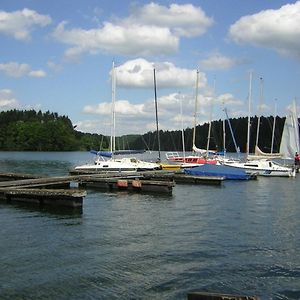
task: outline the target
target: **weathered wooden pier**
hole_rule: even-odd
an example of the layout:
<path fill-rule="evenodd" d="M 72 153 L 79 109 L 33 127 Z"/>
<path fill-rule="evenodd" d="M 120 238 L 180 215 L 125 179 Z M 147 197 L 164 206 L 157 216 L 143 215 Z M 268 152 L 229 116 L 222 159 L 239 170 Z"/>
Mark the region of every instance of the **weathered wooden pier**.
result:
<path fill-rule="evenodd" d="M 74 175 L 84 176 L 83 175 L 89 176 L 93 176 L 93 178 L 97 178 L 98 181 L 100 181 L 100 178 L 115 178 L 120 177 L 120 179 L 129 178 L 138 178 L 145 181 L 156 181 L 160 183 L 166 181 L 174 182 L 177 184 L 194 184 L 217 185 L 221 185 L 225 178 L 220 176 L 195 176 L 186 174 L 181 170 L 172 171 L 166 170 L 151 171 L 137 172 L 126 172 L 128 173 L 122 172 L 123 173 L 115 172 L 109 172 L 105 173 L 97 172 L 88 172 L 72 170 L 69 174 Z"/>
<path fill-rule="evenodd" d="M 225 178 L 221 177 L 191 176 L 178 171 L 161 171 L 135 172 L 122 173 L 118 172 L 96 173 L 72 172 L 67 176 L 52 177 L 26 174 L 0 173 L 0 199 L 10 202 L 16 201 L 17 202 L 36 203 L 42 205 L 48 205 L 72 207 L 82 207 L 83 203 L 83 199 L 87 194 L 84 188 L 92 188 L 114 190 L 126 190 L 131 192 L 160 193 L 167 193 L 171 194 L 176 183 L 195 184 L 207 184 L 220 185 Z M 70 188 L 72 184 L 77 186 L 77 188 Z"/>
<path fill-rule="evenodd" d="M 0 174 L 0 199 L 10 202 L 15 202 L 34 203 L 42 205 L 48 205 L 69 207 L 73 208 L 82 207 L 83 198 L 87 195 L 86 191 L 78 189 L 70 189 L 70 183 L 75 179 L 70 176 L 62 177 L 44 177 L 26 174 L 17 174 L 9 173 L 3 174 Z"/>

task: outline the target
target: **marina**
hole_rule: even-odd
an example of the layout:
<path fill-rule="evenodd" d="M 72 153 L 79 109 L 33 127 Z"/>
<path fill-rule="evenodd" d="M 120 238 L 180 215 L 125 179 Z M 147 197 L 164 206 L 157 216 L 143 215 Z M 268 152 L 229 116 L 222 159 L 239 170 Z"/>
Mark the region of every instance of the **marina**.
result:
<path fill-rule="evenodd" d="M 86 298 L 87 294 L 94 298 L 113 298 L 121 294 L 123 298 L 162 299 L 186 299 L 188 294 L 202 291 L 210 294 L 255 296 L 261 299 L 298 299 L 300 295 L 298 269 L 300 259 L 298 234 L 300 209 L 298 197 L 300 191 L 299 176 L 295 178 L 275 178 L 259 177 L 255 180 L 223 180 L 220 185 L 204 184 L 181 184 L 176 181 L 171 193 L 131 191 L 122 187 L 118 189 L 82 187 L 87 193 L 83 198 L 82 210 L 65 209 L 61 206 L 25 204 L 13 201 L 8 204 L 0 200 L 0 215 L 1 225 L 0 246 L 2 266 L 0 274 L 1 286 L 0 293 L 2 299 L 23 298 L 29 295 L 33 298 Z M 71 192 L 78 183 L 73 181 L 78 175 L 69 175 L 69 171 L 79 162 L 88 160 L 87 154 L 78 152 L 40 153 L 2 153 L 0 155 L 2 170 L 1 189 L 5 184 L 32 181 L 37 184 L 46 177 L 53 178 L 52 186 L 45 189 L 64 191 L 68 189 L 55 187 L 54 182 L 64 185 L 62 178 L 71 178 Z M 43 190 L 38 184 L 34 189 Z M 21 188 L 29 192 L 32 188 Z M 12 173 L 17 176 L 12 181 Z M 28 287 L 28 281 L 33 283 Z"/>
<path fill-rule="evenodd" d="M 0 36 L 1 46 L 0 79 L 0 300 L 138 299 L 171 300 L 300 300 L 300 108 L 299 103 L 300 1 L 246 1 L 241 6 L 235 1 L 90 1 L 30 1 L 2 0 L 0 12 Z"/>

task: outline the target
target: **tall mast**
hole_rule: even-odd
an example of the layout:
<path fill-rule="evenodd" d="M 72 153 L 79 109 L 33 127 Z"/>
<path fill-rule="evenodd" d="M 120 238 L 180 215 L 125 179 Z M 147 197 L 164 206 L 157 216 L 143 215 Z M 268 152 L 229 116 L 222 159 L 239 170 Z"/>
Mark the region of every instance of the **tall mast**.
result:
<path fill-rule="evenodd" d="M 222 125 L 223 129 L 222 127 L 223 131 L 223 146 L 224 158 L 226 154 L 226 120 L 225 117 L 222 123 L 224 124 L 222 124 L 223 126 Z M 223 106 L 223 110 L 225 113 L 225 104 L 223 100 L 222 104 Z"/>
<path fill-rule="evenodd" d="M 274 112 L 274 116 L 273 125 L 272 132 L 271 147 L 271 153 L 273 153 L 274 147 L 274 137 L 275 133 L 276 119 L 277 109 L 277 105 L 276 100 L 278 99 L 275 99 Z"/>
<path fill-rule="evenodd" d="M 260 102 L 259 107 L 259 114 L 257 124 L 257 128 L 256 141 L 255 146 L 258 146 L 259 135 L 260 127 L 261 110 L 261 109 L 263 102 L 263 79 L 261 76 L 260 81 L 260 99 L 259 104 Z"/>
<path fill-rule="evenodd" d="M 210 138 L 211 134 L 212 118 L 213 103 L 211 103 L 210 108 L 210 117 L 208 131 L 207 144 L 206 153 L 207 158 L 209 153 Z M 214 79 L 213 96 L 213 101 L 215 97 L 215 92 L 216 80 Z"/>
<path fill-rule="evenodd" d="M 184 160 L 185 162 L 185 142 L 184 133 L 183 118 L 183 112 L 182 103 L 182 99 L 180 96 L 180 108 L 181 120 L 181 124 L 182 140 L 182 147 Z"/>
<path fill-rule="evenodd" d="M 252 72 L 251 70 L 250 75 L 249 90 L 248 107 L 248 116 L 247 133 L 247 143 L 246 152 L 246 156 L 247 158 L 249 154 L 250 134 L 250 121 L 251 105 L 252 89 Z"/>
<path fill-rule="evenodd" d="M 116 85 L 115 74 L 115 65 L 113 60 L 112 66 L 111 77 L 111 81 L 112 87 L 111 85 L 112 91 L 112 97 L 111 116 L 111 129 L 110 146 L 110 150 L 112 153 L 113 156 L 113 152 L 117 149 L 115 149 L 115 89 Z"/>
<path fill-rule="evenodd" d="M 194 121 L 193 138 L 193 147 L 195 146 L 196 134 L 197 117 L 198 103 L 198 90 L 199 74 L 199 70 L 197 70 L 196 85 L 195 92 L 196 90 L 195 100 L 195 104 L 194 117 Z"/>
<path fill-rule="evenodd" d="M 154 79 L 154 88 L 155 104 L 156 121 L 157 136 L 158 144 L 158 157 L 159 161 L 161 160 L 160 145 L 159 129 L 158 122 L 158 112 L 157 99 L 156 82 L 156 72 L 154 67 L 153 71 Z"/>
<path fill-rule="evenodd" d="M 223 146 L 224 158 L 226 155 L 226 128 L 225 119 L 224 117 L 223 124 Z"/>

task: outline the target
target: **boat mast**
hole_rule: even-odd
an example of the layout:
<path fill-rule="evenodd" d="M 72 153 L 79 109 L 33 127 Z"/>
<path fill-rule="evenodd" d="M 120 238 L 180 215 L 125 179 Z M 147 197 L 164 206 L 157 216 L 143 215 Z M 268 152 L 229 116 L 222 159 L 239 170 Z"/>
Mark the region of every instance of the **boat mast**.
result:
<path fill-rule="evenodd" d="M 226 127 L 225 118 L 223 121 L 223 146 L 224 158 L 226 155 Z"/>
<path fill-rule="evenodd" d="M 259 110 L 259 114 L 257 124 L 256 141 L 255 146 L 259 147 L 258 146 L 259 135 L 260 127 L 261 111 L 262 106 L 263 102 L 263 79 L 261 76 L 260 81 L 260 93 Z"/>
<path fill-rule="evenodd" d="M 212 119 L 213 103 L 211 103 L 210 108 L 210 117 L 208 130 L 207 145 L 206 151 L 206 155 L 208 158 L 209 151 L 210 139 L 211 133 Z M 213 101 L 215 97 L 215 89 L 216 81 L 214 78 L 213 94 Z"/>
<path fill-rule="evenodd" d="M 273 153 L 274 147 L 274 137 L 275 133 L 276 119 L 277 109 L 277 105 L 276 100 L 278 99 L 275 99 L 274 112 L 274 117 L 273 124 L 272 133 L 271 148 L 271 153 Z"/>
<path fill-rule="evenodd" d="M 157 98 L 156 81 L 156 72 L 154 67 L 153 71 L 154 79 L 154 88 L 155 104 L 156 121 L 157 136 L 158 144 L 158 157 L 159 161 L 161 161 L 160 144 L 159 130 L 158 121 L 158 113 Z"/>
<path fill-rule="evenodd" d="M 113 157 L 113 153 L 116 149 L 115 144 L 115 90 L 116 86 L 115 71 L 115 65 L 113 60 L 112 67 L 111 77 L 112 91 L 112 104 L 111 115 L 112 119 L 111 123 L 112 123 L 111 129 L 110 146 L 110 150 L 112 154 L 112 158 Z"/>
<path fill-rule="evenodd" d="M 295 140 L 296 150 L 295 152 L 300 152 L 300 147 L 299 130 L 298 114 L 297 109 L 296 98 L 295 98 L 292 104 L 292 111 L 293 111 L 292 115 L 293 119 L 294 135 Z"/>
<path fill-rule="evenodd" d="M 250 141 L 250 114 L 251 108 L 252 86 L 252 72 L 251 70 L 250 75 L 249 90 L 248 107 L 248 116 L 247 133 L 247 140 L 246 153 L 246 157 L 247 159 L 249 155 L 249 151 L 250 145 L 249 147 Z"/>
<path fill-rule="evenodd" d="M 183 119 L 183 112 L 182 103 L 182 99 L 180 96 L 180 108 L 181 120 L 181 124 L 182 140 L 182 147 L 184 160 L 185 162 L 185 141 L 184 134 Z"/>
<path fill-rule="evenodd" d="M 195 87 L 196 92 L 195 99 L 195 105 L 194 116 L 194 120 L 193 137 L 193 149 L 195 145 L 196 136 L 196 132 L 197 118 L 198 101 L 198 90 L 199 74 L 199 70 L 197 70 L 196 85 L 196 89 Z"/>
<path fill-rule="evenodd" d="M 238 153 L 238 158 L 239 156 L 240 152 L 235 139 L 233 131 L 230 120 L 228 114 L 227 110 L 225 107 L 224 110 L 227 120 L 231 134 L 234 144 L 236 152 Z M 225 135 L 224 136 L 225 138 Z M 225 143 L 224 144 L 225 146 Z"/>

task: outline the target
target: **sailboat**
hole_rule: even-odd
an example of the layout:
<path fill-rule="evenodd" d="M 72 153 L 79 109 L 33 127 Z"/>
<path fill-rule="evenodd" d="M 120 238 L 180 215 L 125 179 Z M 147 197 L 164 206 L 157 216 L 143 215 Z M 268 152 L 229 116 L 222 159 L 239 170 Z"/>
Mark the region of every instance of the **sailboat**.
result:
<path fill-rule="evenodd" d="M 257 175 L 264 176 L 272 177 L 276 176 L 283 177 L 295 177 L 295 170 L 292 168 L 284 166 L 278 163 L 266 158 L 262 159 L 249 159 L 249 153 L 250 131 L 250 113 L 251 103 L 252 81 L 252 72 L 250 72 L 249 96 L 248 109 L 249 107 L 248 114 L 247 139 L 246 160 L 244 161 L 224 161 L 224 165 L 230 166 L 243 169 L 249 173 L 256 173 Z"/>
<path fill-rule="evenodd" d="M 134 157 L 125 157 L 117 158 L 116 156 L 119 154 L 132 154 L 131 150 L 127 151 L 125 150 L 118 151 L 116 150 L 115 135 L 115 96 L 116 80 L 115 67 L 113 62 L 111 79 L 112 81 L 112 122 L 110 142 L 110 152 L 102 151 L 93 151 L 96 156 L 94 163 L 90 164 L 86 164 L 75 167 L 75 171 L 94 172 L 133 172 L 142 171 L 155 170 L 162 169 L 160 165 L 156 163 L 144 161 L 138 159 Z M 133 149 L 133 153 L 137 153 L 137 151 Z"/>
<path fill-rule="evenodd" d="M 187 155 L 180 156 L 178 152 L 167 152 L 166 154 L 166 158 L 169 162 L 185 164 L 189 164 L 189 166 L 195 165 L 195 166 L 199 165 L 208 164 L 217 164 L 217 160 L 208 157 L 208 154 L 213 154 L 216 152 L 207 149 L 200 149 L 196 147 L 196 131 L 197 119 L 198 97 L 199 73 L 197 69 L 196 86 L 195 104 L 194 119 L 193 138 L 193 142 L 192 149 L 194 153 L 193 155 L 185 156 Z"/>
<path fill-rule="evenodd" d="M 271 153 L 267 153 L 262 151 L 259 147 L 258 145 L 260 129 L 260 119 L 261 117 L 259 113 L 259 115 L 257 123 L 256 141 L 255 146 L 255 153 L 250 155 L 249 153 L 248 158 L 249 160 L 264 159 L 278 159 L 282 157 L 282 153 L 273 153 L 274 140 L 276 121 L 276 102 L 275 104 L 275 108 L 274 115 L 272 132 L 271 147 Z M 264 79 L 260 78 L 261 85 L 260 94 L 260 99 L 261 103 L 260 108 L 262 104 L 263 94 L 263 80 Z"/>
<path fill-rule="evenodd" d="M 299 128 L 297 112 L 296 106 L 296 102 L 294 101 L 293 100 L 292 107 L 292 108 L 289 115 L 286 116 L 280 147 L 280 151 L 285 159 L 293 159 L 296 152 L 300 153 L 299 136 Z"/>

